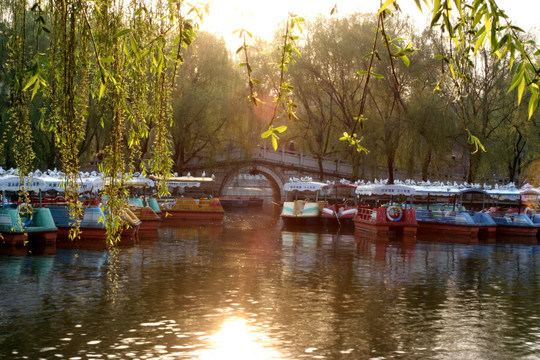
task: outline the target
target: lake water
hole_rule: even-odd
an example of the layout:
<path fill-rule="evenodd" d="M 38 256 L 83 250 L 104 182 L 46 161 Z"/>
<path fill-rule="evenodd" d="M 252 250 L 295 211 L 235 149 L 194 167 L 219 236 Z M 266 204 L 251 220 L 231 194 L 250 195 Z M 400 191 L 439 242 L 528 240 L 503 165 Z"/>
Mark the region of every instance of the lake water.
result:
<path fill-rule="evenodd" d="M 377 240 L 348 233 L 283 230 L 277 213 L 267 209 L 227 213 L 223 226 L 162 227 L 158 236 L 143 240 L 138 246 L 122 248 L 115 261 L 107 251 L 57 250 L 56 254 L 29 257 L 0 255 L 0 359 L 404 359 L 540 359 L 540 246 L 515 243 L 469 244 L 433 239 L 426 241 Z M 112 272 L 118 275 L 116 283 L 108 279 Z"/>

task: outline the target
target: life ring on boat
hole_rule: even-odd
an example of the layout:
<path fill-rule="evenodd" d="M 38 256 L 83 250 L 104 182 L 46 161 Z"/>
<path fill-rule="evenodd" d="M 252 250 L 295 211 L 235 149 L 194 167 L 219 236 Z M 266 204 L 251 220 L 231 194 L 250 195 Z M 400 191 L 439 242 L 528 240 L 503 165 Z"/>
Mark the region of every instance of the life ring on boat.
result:
<path fill-rule="evenodd" d="M 58 196 L 54 198 L 53 201 L 54 204 L 63 204 L 67 203 L 67 201 L 65 197 L 61 196 Z"/>
<path fill-rule="evenodd" d="M 523 212 L 526 216 L 531 217 L 532 217 L 536 214 L 535 210 L 529 207 L 526 207 Z"/>
<path fill-rule="evenodd" d="M 403 211 L 400 207 L 396 206 L 389 206 L 386 211 L 386 214 L 389 221 L 393 221 L 394 222 L 399 221 L 401 220 L 403 215 Z"/>
<path fill-rule="evenodd" d="M 23 226 L 26 227 L 30 225 L 33 219 L 33 209 L 30 204 L 24 203 L 22 203 L 18 205 L 17 210 L 22 222 Z"/>
<path fill-rule="evenodd" d="M 127 208 L 123 210 L 123 218 L 130 226 L 135 227 L 139 225 L 140 225 L 141 222 L 139 218 L 129 209 Z"/>

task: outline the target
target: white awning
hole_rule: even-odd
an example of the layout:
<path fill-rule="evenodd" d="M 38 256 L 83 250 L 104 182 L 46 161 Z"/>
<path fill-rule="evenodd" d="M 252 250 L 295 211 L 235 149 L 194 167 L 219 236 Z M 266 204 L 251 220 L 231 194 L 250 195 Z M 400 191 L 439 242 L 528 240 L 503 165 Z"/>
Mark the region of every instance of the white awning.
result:
<path fill-rule="evenodd" d="M 328 184 L 317 182 L 304 182 L 298 181 L 300 182 L 289 182 L 284 184 L 284 190 L 287 191 L 292 191 L 305 192 L 303 191 L 312 192 L 317 192 L 322 190 L 328 188 Z"/>
<path fill-rule="evenodd" d="M 374 184 L 372 185 L 359 185 L 356 189 L 356 194 L 359 195 L 403 195 L 408 196 L 416 194 L 416 189 L 414 187 L 403 185 L 385 185 L 381 184 L 381 185 Z"/>

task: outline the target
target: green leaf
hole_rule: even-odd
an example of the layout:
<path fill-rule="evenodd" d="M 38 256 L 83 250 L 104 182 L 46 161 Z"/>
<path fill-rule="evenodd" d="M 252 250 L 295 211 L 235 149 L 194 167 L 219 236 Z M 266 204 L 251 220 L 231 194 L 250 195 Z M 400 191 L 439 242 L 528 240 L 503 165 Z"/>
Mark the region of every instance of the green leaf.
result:
<path fill-rule="evenodd" d="M 31 86 L 38 80 L 38 73 L 30 78 L 28 82 L 25 86 L 22 91 L 25 91 Z"/>
<path fill-rule="evenodd" d="M 271 126 L 269 129 L 262 134 L 261 133 L 261 138 L 266 138 L 272 134 L 273 133 L 273 129 Z"/>
<path fill-rule="evenodd" d="M 132 32 L 132 29 L 124 29 L 117 32 L 117 33 L 112 36 L 112 40 L 113 39 L 123 36 Z"/>
<path fill-rule="evenodd" d="M 99 95 L 98 96 L 98 100 L 102 100 L 101 99 L 105 91 L 106 87 L 104 83 L 102 82 L 100 85 Z"/>
<path fill-rule="evenodd" d="M 481 30 L 482 32 L 475 44 L 475 48 L 473 54 L 474 55 L 476 55 L 477 50 L 482 46 L 484 45 L 487 34 L 487 32 L 486 31 L 482 31 L 482 28 Z"/>
<path fill-rule="evenodd" d="M 384 79 L 384 76 L 380 74 L 372 72 L 371 75 L 375 77 L 376 78 L 380 79 Z"/>
<path fill-rule="evenodd" d="M 146 6 L 145 8 L 144 6 L 140 8 L 134 13 L 134 16 L 138 16 L 139 15 L 144 11 L 148 12 L 147 11 Z"/>
<path fill-rule="evenodd" d="M 40 86 L 40 82 L 38 80 L 35 84 L 31 97 L 32 101 L 37 92 Z"/>
<path fill-rule="evenodd" d="M 521 104 L 522 98 L 523 93 L 525 88 L 525 78 L 523 78 L 518 87 L 518 105 Z"/>
<path fill-rule="evenodd" d="M 277 145 L 278 147 L 277 140 L 277 139 L 275 135 L 273 135 L 271 139 L 272 141 L 272 146 L 274 150 L 277 150 Z"/>
<path fill-rule="evenodd" d="M 475 146 L 475 150 L 470 154 L 474 154 L 477 153 L 480 149 L 482 152 L 486 152 L 485 148 L 478 137 L 474 136 L 468 129 L 465 129 L 468 134 L 468 143 Z"/>
<path fill-rule="evenodd" d="M 110 56 L 112 57 L 100 58 L 100 61 L 103 63 L 111 63 L 115 61 L 114 57 Z"/>
<path fill-rule="evenodd" d="M 433 15 L 432 22 L 432 26 L 437 21 L 440 16 L 439 10 L 440 8 L 440 0 L 434 0 L 433 3 L 433 9 L 432 11 Z"/>
<path fill-rule="evenodd" d="M 446 11 L 445 11 L 443 16 L 443 20 L 444 20 L 446 26 L 449 33 L 450 38 L 453 38 L 454 36 L 454 30 L 451 24 L 450 19 Z"/>
<path fill-rule="evenodd" d="M 410 61 L 407 56 L 404 55 L 400 57 L 400 58 L 407 67 L 410 65 Z"/>
<path fill-rule="evenodd" d="M 340 138 L 339 139 L 339 140 L 344 141 L 344 140 L 348 140 L 349 136 L 347 132 L 344 132 L 342 137 Z"/>
<path fill-rule="evenodd" d="M 140 59 L 141 56 L 139 47 L 138 46 L 136 42 L 134 37 L 131 37 L 130 41 L 131 45 L 131 47 L 136 56 Z"/>
<path fill-rule="evenodd" d="M 287 126 L 280 126 L 276 128 L 273 130 L 279 133 L 281 133 L 287 130 Z"/>
<path fill-rule="evenodd" d="M 529 101 L 528 112 L 528 118 L 530 119 L 538 106 L 539 98 L 539 92 L 536 88 L 535 90 L 530 90 L 533 92 Z"/>
<path fill-rule="evenodd" d="M 396 1 L 394 0 L 386 0 L 382 5 L 380 9 L 378 10 L 378 14 L 380 14 L 382 12 L 389 6 Z"/>
<path fill-rule="evenodd" d="M 524 78 L 523 66 L 521 65 L 524 63 L 521 63 L 518 67 L 518 68 L 512 80 L 511 86 L 510 87 L 507 93 L 511 92 L 515 87 L 519 85 Z"/>
<path fill-rule="evenodd" d="M 370 73 L 367 71 L 358 71 L 357 74 L 361 76 L 367 75 Z"/>

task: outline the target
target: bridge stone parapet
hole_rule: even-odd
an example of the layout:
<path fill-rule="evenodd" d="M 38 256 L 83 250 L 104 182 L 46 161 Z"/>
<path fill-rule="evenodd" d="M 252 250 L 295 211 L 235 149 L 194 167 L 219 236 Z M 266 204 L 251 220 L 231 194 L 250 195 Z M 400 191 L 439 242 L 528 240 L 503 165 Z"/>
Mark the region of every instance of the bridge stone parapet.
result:
<path fill-rule="evenodd" d="M 336 159 L 325 158 L 321 159 L 299 152 L 286 150 L 282 148 L 278 152 L 263 146 L 254 151 L 248 152 L 239 149 L 228 152 L 211 161 L 200 158 L 193 160 L 184 167 L 184 171 L 189 172 L 193 175 L 197 175 L 204 171 L 208 174 L 214 174 L 216 178 L 215 190 L 215 196 L 220 196 L 233 180 L 236 175 L 244 173 L 264 175 L 272 187 L 274 201 L 281 202 L 284 198 L 283 186 L 291 178 L 297 178 L 309 176 L 316 180 L 320 179 L 322 173 L 322 180 L 338 181 L 343 178 L 350 179 L 353 171 L 352 163 Z"/>

